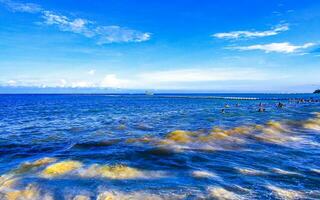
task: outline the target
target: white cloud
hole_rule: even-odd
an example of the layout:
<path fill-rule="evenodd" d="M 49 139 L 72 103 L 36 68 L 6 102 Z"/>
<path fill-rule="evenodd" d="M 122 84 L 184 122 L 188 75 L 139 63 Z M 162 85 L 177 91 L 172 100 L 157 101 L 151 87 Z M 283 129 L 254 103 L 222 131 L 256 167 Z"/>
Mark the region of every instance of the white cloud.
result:
<path fill-rule="evenodd" d="M 74 81 L 76 82 L 72 82 L 71 85 L 72 88 L 87 88 L 94 87 L 96 86 L 92 83 L 85 81 Z M 70 85 L 69 86 L 70 88 Z"/>
<path fill-rule="evenodd" d="M 11 86 L 15 86 L 17 83 L 17 81 L 13 80 L 9 80 L 8 82 L 7 80 L 7 85 Z"/>
<path fill-rule="evenodd" d="M 230 49 L 234 49 L 246 51 L 251 50 L 261 50 L 267 53 L 273 52 L 282 53 L 293 53 L 301 51 L 301 50 L 309 48 L 315 45 L 315 43 L 306 43 L 302 45 L 294 45 L 287 42 L 282 42 L 284 43 L 278 43 L 262 44 L 246 46 L 232 47 L 230 47 Z"/>
<path fill-rule="evenodd" d="M 10 0 L 0 0 L 0 3 L 2 3 L 8 8 L 12 11 L 14 12 L 18 12 L 35 13 L 39 12 L 43 9 L 38 4 L 28 3 L 22 3 L 14 2 Z"/>
<path fill-rule="evenodd" d="M 58 27 L 62 31 L 77 33 L 89 38 L 94 38 L 97 42 L 97 44 L 122 43 L 135 42 L 143 42 L 148 40 L 151 38 L 151 34 L 147 32 L 144 32 L 124 27 L 114 25 L 108 26 L 99 25 L 87 19 L 79 18 L 74 18 L 59 14 L 55 12 L 48 10 L 43 10 L 40 5 L 29 3 L 20 3 L 14 2 L 10 0 L 0 0 L 0 3 L 2 3 L 11 10 L 17 12 L 21 12 L 36 13 L 40 15 L 44 20 L 44 24 Z"/>
<path fill-rule="evenodd" d="M 65 79 L 61 79 L 60 82 L 59 88 L 60 87 L 66 87 L 67 85 L 67 81 Z"/>
<path fill-rule="evenodd" d="M 129 84 L 131 83 L 129 82 L 133 82 L 135 81 L 131 81 L 124 79 L 120 79 L 114 74 L 110 74 L 106 75 L 99 85 L 100 87 L 104 87 L 119 88 L 130 88 Z"/>
<path fill-rule="evenodd" d="M 79 18 L 73 19 L 69 19 L 68 17 L 61 15 L 55 13 L 51 11 L 43 11 L 43 13 L 42 17 L 43 17 L 45 21 L 44 23 L 48 25 L 57 25 L 61 31 L 67 31 L 77 33 L 85 35 L 83 36 L 91 37 L 95 35 L 96 34 L 89 30 L 88 26 L 91 22 L 87 20 Z"/>
<path fill-rule="evenodd" d="M 152 34 L 141 32 L 136 30 L 118 26 L 97 26 L 92 22 L 88 20 L 80 18 L 71 19 L 66 16 L 55 13 L 51 11 L 44 11 L 42 16 L 45 20 L 45 24 L 50 25 L 56 25 L 60 30 L 65 31 L 81 34 L 87 37 L 96 39 L 98 44 L 120 43 L 135 42 L 143 42 L 149 40 Z"/>
<path fill-rule="evenodd" d="M 212 37 L 214 37 L 222 39 L 235 39 L 246 38 L 250 38 L 263 37 L 276 35 L 282 32 L 289 30 L 289 26 L 286 24 L 282 25 L 280 25 L 270 30 L 264 31 L 235 31 L 219 33 L 213 34 Z"/>
<path fill-rule="evenodd" d="M 54 81 L 52 82 L 45 79 L 39 79 L 33 78 L 35 79 L 25 77 L 25 78 L 16 79 L 12 79 L 4 82 L 4 86 L 17 86 L 34 87 L 45 87 L 47 85 L 57 85 L 58 87 L 57 81 Z"/>
<path fill-rule="evenodd" d="M 126 42 L 141 42 L 146 41 L 150 39 L 151 35 L 150 33 L 144 33 L 139 31 L 126 28 L 117 26 L 100 26 L 95 29 L 95 34 L 99 35 L 99 39 L 98 43 L 101 44 L 111 43 Z"/>
<path fill-rule="evenodd" d="M 93 22 L 81 18 L 71 19 L 63 15 L 60 15 L 51 11 L 44 11 L 42 16 L 45 20 L 45 24 L 50 25 L 56 25 L 60 30 L 65 31 L 81 34 L 87 37 L 93 37 L 97 39 L 98 44 L 118 43 L 129 42 L 141 42 L 149 40 L 151 35 L 150 33 L 146 33 L 131 29 L 123 27 L 117 26 L 95 26 Z"/>
<path fill-rule="evenodd" d="M 88 73 L 90 75 L 94 75 L 96 72 L 96 70 L 92 69 L 93 70 L 89 70 Z"/>

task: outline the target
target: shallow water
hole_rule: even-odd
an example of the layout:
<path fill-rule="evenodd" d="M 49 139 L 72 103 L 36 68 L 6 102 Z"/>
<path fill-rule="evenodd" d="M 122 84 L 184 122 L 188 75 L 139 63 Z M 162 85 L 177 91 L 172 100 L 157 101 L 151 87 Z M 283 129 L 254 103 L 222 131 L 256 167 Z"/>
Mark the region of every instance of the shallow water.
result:
<path fill-rule="evenodd" d="M 0 199 L 144 199 L 320 199 L 320 102 L 301 102 L 283 100 L 284 108 L 275 107 L 278 100 L 269 100 L 275 98 L 287 99 L 294 98 L 320 98 L 315 95 L 268 95 L 248 94 L 240 96 L 270 99 L 268 100 L 232 100 L 200 98 L 204 95 L 185 95 L 193 98 L 171 98 L 167 96 L 123 95 L 0 95 Z M 267 112 L 257 113 L 260 101 Z M 221 113 L 221 108 L 225 108 L 225 113 Z"/>

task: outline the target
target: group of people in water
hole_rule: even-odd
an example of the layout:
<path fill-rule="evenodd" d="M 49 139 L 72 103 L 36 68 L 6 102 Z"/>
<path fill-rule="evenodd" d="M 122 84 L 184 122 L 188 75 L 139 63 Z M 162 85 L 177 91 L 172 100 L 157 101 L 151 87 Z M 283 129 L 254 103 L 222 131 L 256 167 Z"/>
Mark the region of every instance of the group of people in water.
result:
<path fill-rule="evenodd" d="M 259 106 L 258 112 L 265 112 L 266 110 L 263 106 L 261 102 L 260 101 Z M 277 108 L 282 108 L 286 105 L 281 102 L 278 102 L 276 105 Z"/>
<path fill-rule="evenodd" d="M 289 101 L 295 101 L 297 103 L 319 103 L 320 101 L 320 99 L 315 99 L 311 98 L 309 99 L 289 99 Z M 262 103 L 261 101 L 258 105 L 258 107 L 259 107 L 257 111 L 260 112 L 265 112 L 266 110 L 263 104 Z M 281 108 L 285 107 L 285 104 L 281 102 L 278 102 L 276 105 L 276 107 L 281 109 Z M 221 113 L 225 113 L 227 107 L 228 109 L 230 106 L 229 104 L 225 104 L 224 106 L 225 107 L 221 109 Z M 241 105 L 238 103 L 234 105 L 237 106 L 235 107 L 239 107 Z"/>

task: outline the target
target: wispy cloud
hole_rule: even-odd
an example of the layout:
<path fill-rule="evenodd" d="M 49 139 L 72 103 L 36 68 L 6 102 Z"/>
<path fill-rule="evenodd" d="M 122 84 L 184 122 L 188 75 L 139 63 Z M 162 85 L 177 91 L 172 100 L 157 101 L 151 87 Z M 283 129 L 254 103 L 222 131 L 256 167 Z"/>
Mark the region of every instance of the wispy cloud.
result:
<path fill-rule="evenodd" d="M 38 4 L 28 3 L 24 3 L 16 2 L 9 0 L 0 0 L 0 3 L 2 3 L 9 9 L 14 12 L 22 12 L 33 13 L 37 13 L 43 10 L 42 9 Z"/>
<path fill-rule="evenodd" d="M 63 31 L 67 31 L 77 33 L 85 35 L 83 36 L 91 37 L 95 35 L 95 33 L 91 31 L 88 27 L 88 26 L 91 22 L 85 19 L 80 18 L 72 19 L 69 18 L 63 15 L 60 15 L 55 13 L 51 11 L 43 11 L 42 16 L 43 20 L 44 18 L 44 23 L 48 25 L 56 25 L 59 29 Z"/>
<path fill-rule="evenodd" d="M 65 31 L 81 34 L 89 38 L 93 37 L 97 39 L 98 44 L 118 43 L 125 42 L 141 42 L 149 40 L 151 35 L 150 33 L 146 33 L 132 29 L 127 28 L 113 25 L 111 26 L 94 26 L 96 24 L 86 19 L 79 18 L 71 19 L 66 16 L 55 13 L 51 11 L 44 11 L 42 16 L 45 20 L 44 23 L 48 25 L 53 25 L 57 26 L 60 30 Z"/>
<path fill-rule="evenodd" d="M 97 70 L 91 69 L 93 70 L 89 70 L 88 73 L 90 75 L 95 75 L 96 71 Z"/>
<path fill-rule="evenodd" d="M 267 53 L 273 52 L 282 53 L 293 53 L 300 52 L 301 50 L 309 48 L 316 45 L 315 43 L 307 43 L 300 45 L 294 45 L 288 42 L 283 42 L 281 43 L 260 44 L 247 46 L 229 47 L 229 49 L 233 49 L 245 51 L 256 50 L 261 50 Z"/>
<path fill-rule="evenodd" d="M 151 38 L 151 34 L 147 32 L 144 32 L 129 28 L 116 25 L 105 26 L 103 25 L 98 25 L 97 23 L 87 19 L 81 18 L 74 18 L 64 15 L 58 13 L 53 11 L 43 9 L 40 5 L 29 3 L 20 3 L 14 2 L 10 0 L 0 0 L 0 3 L 3 3 L 10 10 L 16 12 L 21 12 L 37 14 L 44 20 L 42 24 L 53 26 L 56 26 L 60 31 L 70 32 L 82 35 L 89 38 L 94 38 L 97 42 L 97 44 L 119 43 L 138 42 L 143 42 L 148 40 Z"/>
<path fill-rule="evenodd" d="M 217 33 L 213 34 L 212 37 L 215 37 L 221 39 L 234 39 L 249 38 L 253 38 L 271 36 L 276 35 L 282 32 L 289 30 L 289 26 L 288 24 L 285 24 L 277 26 L 276 27 L 270 30 L 262 31 L 236 31 Z"/>
<path fill-rule="evenodd" d="M 151 35 L 150 33 L 145 33 L 135 30 L 122 27 L 118 26 L 99 26 L 94 30 L 95 32 L 99 37 L 98 43 L 101 44 L 119 42 L 141 42 L 146 41 L 150 39 Z"/>

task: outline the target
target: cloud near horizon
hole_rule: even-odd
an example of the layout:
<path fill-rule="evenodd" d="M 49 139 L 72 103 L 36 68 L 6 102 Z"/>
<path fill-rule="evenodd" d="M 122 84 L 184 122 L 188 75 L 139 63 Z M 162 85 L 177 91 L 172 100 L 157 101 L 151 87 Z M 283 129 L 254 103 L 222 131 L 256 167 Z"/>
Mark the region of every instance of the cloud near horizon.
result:
<path fill-rule="evenodd" d="M 106 26 L 102 25 L 98 25 L 90 20 L 81 18 L 71 18 L 67 16 L 59 14 L 53 11 L 43 9 L 40 5 L 31 3 L 19 3 L 9 0 L 0 0 L 0 3 L 4 4 L 8 9 L 14 12 L 22 12 L 35 14 L 39 14 L 44 21 L 40 24 L 44 24 L 58 27 L 58 29 L 62 31 L 75 33 L 80 34 L 88 38 L 95 38 L 97 44 L 102 45 L 104 44 L 115 43 L 144 42 L 150 40 L 151 36 L 151 33 L 143 32 L 125 27 L 123 27 L 116 25 L 112 25 Z"/>
<path fill-rule="evenodd" d="M 284 42 L 280 43 L 275 43 L 265 44 L 261 44 L 246 46 L 228 47 L 228 49 L 232 49 L 244 51 L 256 50 L 260 50 L 265 52 L 266 53 L 274 52 L 281 53 L 287 53 L 285 54 L 300 52 L 301 50 L 309 48 L 316 45 L 315 43 L 307 43 L 300 45 L 294 45 L 288 42 Z"/>
<path fill-rule="evenodd" d="M 279 25 L 274 28 L 270 30 L 264 31 L 236 31 L 217 33 L 213 34 L 212 37 L 215 37 L 221 39 L 237 39 L 250 38 L 265 37 L 269 36 L 273 36 L 285 31 L 289 30 L 289 25 L 287 24 L 282 24 L 284 25 Z"/>
<path fill-rule="evenodd" d="M 107 74 L 101 78 L 92 78 L 93 75 L 88 74 L 87 79 L 79 80 L 75 80 L 66 78 L 58 79 L 43 78 L 37 79 L 30 79 L 10 80 L 0 85 L 5 86 L 17 86 L 40 87 L 59 87 L 82 88 L 111 88 L 134 89 L 168 89 L 172 88 L 179 89 L 187 89 L 193 84 L 202 84 L 207 82 L 236 81 L 261 81 L 275 79 L 272 75 L 264 71 L 251 68 L 238 69 L 232 68 L 222 68 L 200 69 L 194 68 L 196 69 L 185 69 L 169 70 L 157 71 L 141 72 L 136 74 L 132 74 L 128 77 L 122 76 L 120 77 L 116 74 Z"/>

